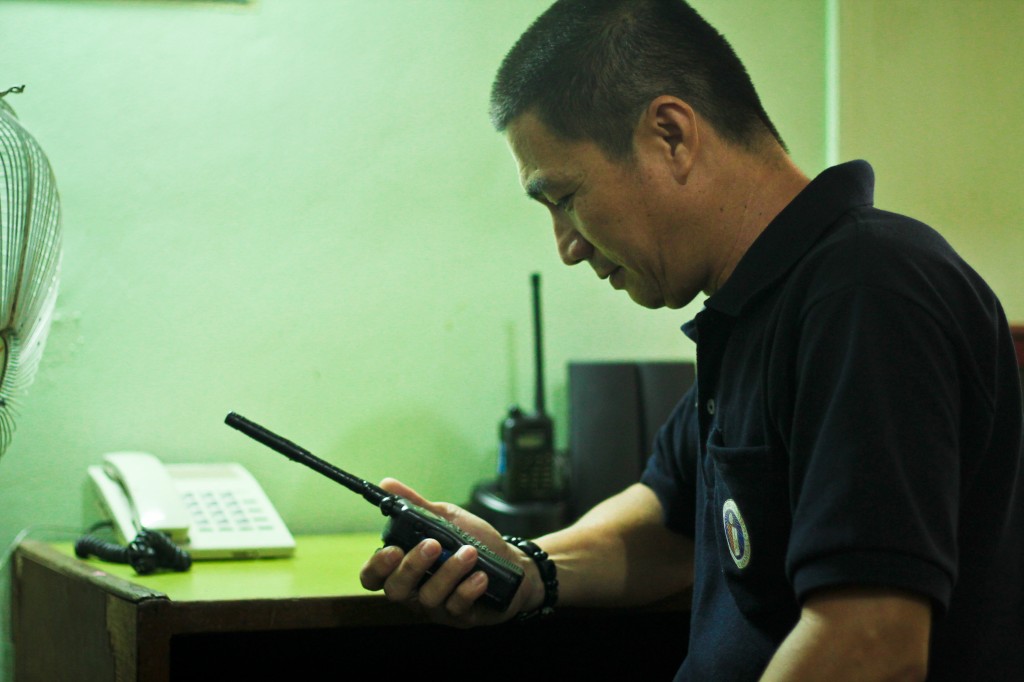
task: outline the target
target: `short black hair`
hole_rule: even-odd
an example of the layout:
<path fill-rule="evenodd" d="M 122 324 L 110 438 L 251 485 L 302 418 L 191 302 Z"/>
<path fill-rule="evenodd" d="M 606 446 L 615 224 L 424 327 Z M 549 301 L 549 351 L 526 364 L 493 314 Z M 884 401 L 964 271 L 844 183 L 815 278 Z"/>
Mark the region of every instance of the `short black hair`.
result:
<path fill-rule="evenodd" d="M 781 137 L 771 122 L 744 67 L 727 40 L 683 0 L 558 0 L 532 24 L 504 58 L 492 87 L 490 106 L 491 122 L 500 133 L 517 117 L 531 110 L 555 133 L 568 140 L 590 139 L 614 159 L 632 156 L 633 134 L 642 113 L 655 97 L 670 94 L 690 104 L 725 139 L 752 149 L 769 133 L 784 147 Z"/>

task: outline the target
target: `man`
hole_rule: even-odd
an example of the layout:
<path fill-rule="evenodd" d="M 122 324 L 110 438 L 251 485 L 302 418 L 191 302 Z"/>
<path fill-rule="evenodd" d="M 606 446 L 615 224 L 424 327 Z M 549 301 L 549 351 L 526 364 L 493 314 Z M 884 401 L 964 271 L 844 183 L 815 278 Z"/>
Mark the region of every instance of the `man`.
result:
<path fill-rule="evenodd" d="M 515 547 L 479 519 L 452 505 L 431 503 L 395 480 L 382 485 L 448 518 L 524 568 L 527 577 L 506 614 L 475 606 L 487 585 L 471 546 L 461 549 L 420 586 L 424 572 L 440 555 L 438 544 L 428 540 L 406 554 L 391 546 L 371 557 L 361 575 L 364 586 L 422 609 L 441 622 L 464 626 L 497 622 L 551 603 L 557 590 L 540 573 L 554 563 L 560 605 L 645 604 L 694 586 L 690 644 L 677 680 L 1024 680 L 1022 572 L 1021 396 L 1012 343 L 1000 305 L 985 283 L 928 226 L 872 208 L 873 174 L 864 161 L 838 166 L 810 181 L 792 164 L 743 67 L 724 39 L 681 0 L 560 0 L 538 19 L 505 58 L 491 94 L 495 127 L 506 133 L 526 192 L 550 211 L 560 256 L 567 265 L 587 262 L 599 276 L 643 306 L 680 308 L 704 292 L 705 308 L 683 330 L 697 345 L 698 380 L 660 432 L 642 481 L 599 505 L 569 528 Z"/>

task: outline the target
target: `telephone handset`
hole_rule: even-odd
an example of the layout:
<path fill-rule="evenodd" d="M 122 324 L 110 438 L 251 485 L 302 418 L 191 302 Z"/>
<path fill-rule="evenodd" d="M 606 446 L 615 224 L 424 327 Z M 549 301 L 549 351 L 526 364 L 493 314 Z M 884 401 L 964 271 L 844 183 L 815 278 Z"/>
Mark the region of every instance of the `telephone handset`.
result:
<path fill-rule="evenodd" d="M 101 508 L 113 523 L 121 542 L 130 542 L 143 527 L 165 533 L 177 544 L 190 552 L 194 559 L 248 558 L 289 556 L 294 552 L 295 540 L 258 483 L 243 466 L 233 463 L 199 464 L 164 464 L 152 454 L 136 452 L 118 452 L 105 455 L 103 466 L 88 466 L 88 475 L 93 484 Z"/>
<path fill-rule="evenodd" d="M 153 455 L 146 453 L 118 452 L 105 455 L 101 473 L 96 471 L 99 477 L 93 475 L 95 467 L 90 467 L 90 475 L 105 494 L 100 497 L 108 504 L 109 515 L 116 524 L 118 533 L 125 542 L 130 541 L 143 528 L 160 531 L 166 534 L 177 544 L 187 542 L 189 537 L 189 517 L 182 500 L 165 466 Z"/>

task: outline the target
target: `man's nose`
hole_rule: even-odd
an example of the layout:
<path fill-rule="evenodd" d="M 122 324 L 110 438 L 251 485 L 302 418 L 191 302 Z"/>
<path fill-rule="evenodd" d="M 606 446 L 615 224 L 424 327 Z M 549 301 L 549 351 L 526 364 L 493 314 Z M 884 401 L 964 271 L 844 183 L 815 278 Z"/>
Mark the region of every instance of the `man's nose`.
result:
<path fill-rule="evenodd" d="M 556 219 L 554 227 L 557 248 L 562 261 L 567 265 L 575 265 L 588 259 L 593 254 L 593 247 L 574 227 Z"/>

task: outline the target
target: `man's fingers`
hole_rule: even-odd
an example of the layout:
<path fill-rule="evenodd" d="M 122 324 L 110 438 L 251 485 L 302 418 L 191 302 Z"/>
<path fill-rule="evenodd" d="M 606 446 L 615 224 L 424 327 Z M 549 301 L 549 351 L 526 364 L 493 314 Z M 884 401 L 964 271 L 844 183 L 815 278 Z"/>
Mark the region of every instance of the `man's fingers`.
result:
<path fill-rule="evenodd" d="M 394 546 L 388 546 L 379 550 L 365 563 L 360 572 L 360 583 L 366 589 L 372 591 L 381 590 L 384 586 L 385 582 L 399 564 L 404 556 L 404 552 L 399 548 Z"/>
<path fill-rule="evenodd" d="M 485 593 L 488 581 L 486 574 L 482 571 L 476 571 L 460 583 L 445 604 L 447 612 L 455 618 L 461 618 L 470 614 L 477 600 Z"/>
<path fill-rule="evenodd" d="M 419 587 L 419 602 L 428 609 L 433 609 L 444 604 L 453 591 L 476 564 L 478 556 L 476 548 L 466 544 L 445 561 L 428 581 Z"/>
<path fill-rule="evenodd" d="M 377 551 L 363 567 L 360 573 L 361 584 L 368 590 L 382 590 L 389 601 L 402 603 L 418 612 L 423 612 L 436 622 L 464 627 L 506 621 L 509 616 L 480 605 L 479 600 L 486 592 L 488 581 L 487 575 L 477 569 L 479 554 L 475 545 L 465 545 L 438 564 L 442 551 L 440 542 L 428 538 L 406 552 L 398 547 L 388 547 Z M 389 495 L 397 495 L 454 523 L 505 557 L 510 550 L 497 531 L 485 521 L 453 504 L 429 501 L 396 479 L 386 478 L 379 484 Z M 427 574 L 436 565 L 437 569 Z"/>
<path fill-rule="evenodd" d="M 389 493 L 403 498 L 415 505 L 426 509 L 450 521 L 457 515 L 466 513 L 455 504 L 443 502 L 433 502 L 425 498 L 416 491 L 398 480 L 391 478 L 385 478 L 380 482 L 380 487 Z"/>
<path fill-rule="evenodd" d="M 399 602 L 408 600 L 416 591 L 427 570 L 435 563 L 441 553 L 441 545 L 435 540 L 429 539 L 424 541 L 408 552 L 396 568 L 386 580 L 383 587 L 384 593 L 390 600 Z"/>
<path fill-rule="evenodd" d="M 431 504 L 417 492 L 400 481 L 392 478 L 385 478 L 380 482 L 380 487 L 390 494 L 397 495 L 406 499 L 418 506 L 425 506 Z"/>

